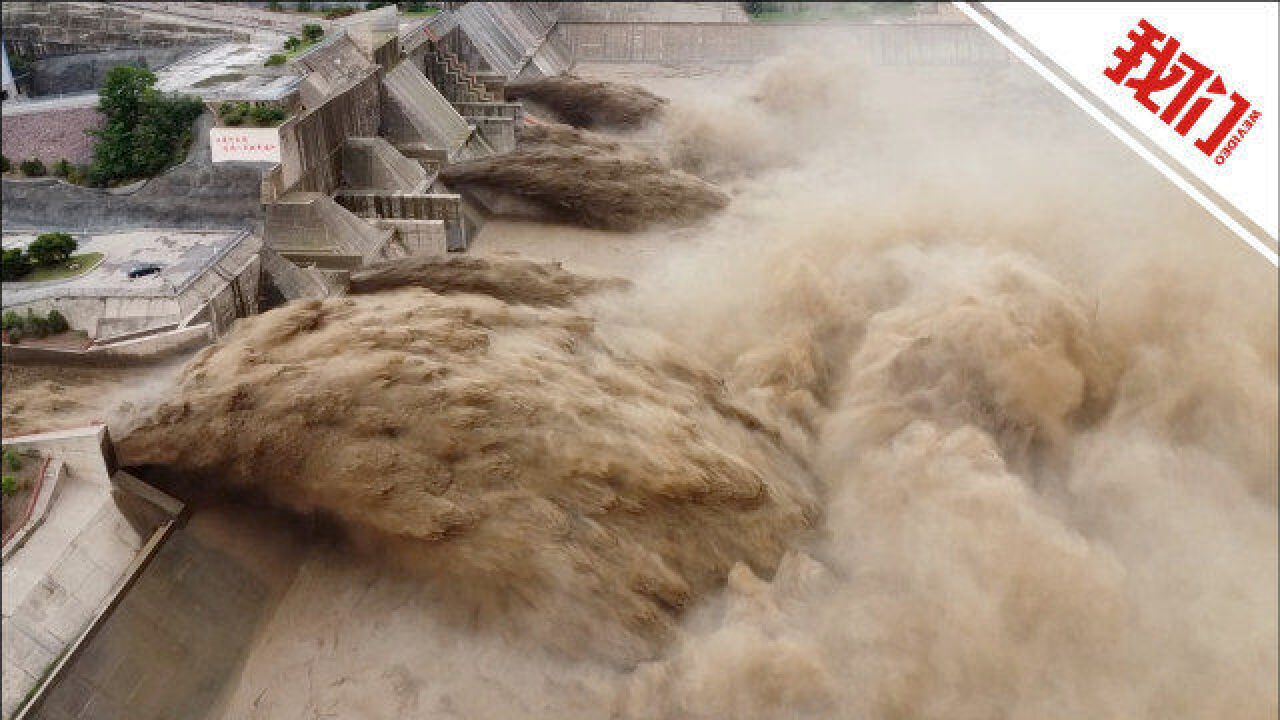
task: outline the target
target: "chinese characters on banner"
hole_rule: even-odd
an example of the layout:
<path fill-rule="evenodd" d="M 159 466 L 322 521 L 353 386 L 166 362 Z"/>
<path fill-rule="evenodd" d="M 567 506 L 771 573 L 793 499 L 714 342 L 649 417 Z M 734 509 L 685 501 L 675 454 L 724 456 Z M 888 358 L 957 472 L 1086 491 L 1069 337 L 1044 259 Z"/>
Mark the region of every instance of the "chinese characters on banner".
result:
<path fill-rule="evenodd" d="M 243 161 L 252 162 L 281 162 L 281 156 L 279 132 L 277 128 L 231 128 L 215 127 L 210 130 L 210 143 L 213 162 Z"/>
<path fill-rule="evenodd" d="M 1228 87 L 1221 75 L 1186 52 L 1180 52 L 1180 42 L 1142 19 L 1135 30 L 1128 31 L 1129 47 L 1117 47 L 1113 54 L 1118 60 L 1117 65 L 1104 69 L 1103 74 L 1114 83 L 1133 89 L 1136 101 L 1185 138 L 1211 107 L 1215 108 L 1208 121 L 1199 125 L 1207 134 L 1194 140 L 1194 146 L 1221 166 L 1261 117 L 1260 111 L 1251 109 L 1251 102 L 1233 89 L 1228 97 Z M 1139 71 L 1148 57 L 1152 61 L 1144 76 Z M 1165 93 L 1159 102 L 1151 96 L 1158 93 Z M 1215 126 L 1212 118 L 1220 118 Z"/>

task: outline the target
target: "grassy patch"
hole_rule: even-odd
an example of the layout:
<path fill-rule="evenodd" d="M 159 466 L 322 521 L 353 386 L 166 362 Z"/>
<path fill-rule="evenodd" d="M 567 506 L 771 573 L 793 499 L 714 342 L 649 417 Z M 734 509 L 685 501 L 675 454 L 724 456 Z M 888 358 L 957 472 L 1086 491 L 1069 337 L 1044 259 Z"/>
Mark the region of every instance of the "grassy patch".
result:
<path fill-rule="evenodd" d="M 320 40 L 312 42 L 302 40 L 301 44 L 296 48 L 292 50 L 283 50 L 282 52 L 287 58 L 292 59 L 309 50 L 316 45 L 321 43 L 326 38 L 321 38 Z"/>
<path fill-rule="evenodd" d="M 74 255 L 64 263 L 50 267 L 37 267 L 21 278 L 20 282 L 37 282 L 70 278 L 84 274 L 96 266 L 103 257 L 102 253 L 95 252 Z"/>

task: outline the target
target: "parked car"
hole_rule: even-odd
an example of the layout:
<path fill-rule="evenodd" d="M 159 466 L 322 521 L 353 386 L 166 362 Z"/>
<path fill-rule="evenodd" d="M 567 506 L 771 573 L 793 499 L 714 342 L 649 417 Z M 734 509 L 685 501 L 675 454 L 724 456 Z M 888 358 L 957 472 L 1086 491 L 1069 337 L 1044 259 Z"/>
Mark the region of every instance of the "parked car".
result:
<path fill-rule="evenodd" d="M 162 269 L 160 265 L 153 263 L 138 263 L 128 270 L 127 275 L 130 279 L 134 279 L 157 273 Z"/>

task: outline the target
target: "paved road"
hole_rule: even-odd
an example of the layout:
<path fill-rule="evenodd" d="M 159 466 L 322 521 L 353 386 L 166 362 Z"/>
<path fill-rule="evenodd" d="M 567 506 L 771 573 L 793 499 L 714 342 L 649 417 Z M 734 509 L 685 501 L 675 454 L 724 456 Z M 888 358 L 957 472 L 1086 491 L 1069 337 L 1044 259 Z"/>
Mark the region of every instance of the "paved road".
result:
<path fill-rule="evenodd" d="M 16 99 L 4 101 L 0 108 L 4 117 L 19 115 L 48 112 L 52 110 L 65 109 L 71 109 L 94 106 L 98 101 L 98 95 L 96 91 L 27 100 Z"/>

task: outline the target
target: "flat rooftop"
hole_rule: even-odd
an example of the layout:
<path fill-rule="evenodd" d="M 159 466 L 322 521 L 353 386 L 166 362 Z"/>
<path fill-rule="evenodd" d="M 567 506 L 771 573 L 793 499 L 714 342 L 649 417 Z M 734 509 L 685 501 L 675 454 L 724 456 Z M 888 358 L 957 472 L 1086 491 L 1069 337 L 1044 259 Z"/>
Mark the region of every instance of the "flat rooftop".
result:
<path fill-rule="evenodd" d="M 162 90 L 197 95 L 207 100 L 232 100 L 261 101 L 280 100 L 295 92 L 303 77 L 291 73 L 282 66 L 270 69 L 263 64 L 271 54 L 282 52 L 276 45 L 240 43 L 225 43 L 179 60 L 157 72 L 157 87 Z"/>
<path fill-rule="evenodd" d="M 73 234 L 79 242 L 78 254 L 101 252 L 105 256 L 93 270 L 75 278 L 42 282 L 7 282 L 3 284 L 4 306 L 17 305 L 70 291 L 78 295 L 123 296 L 176 296 L 197 278 L 219 257 L 232 247 L 241 235 L 241 231 L 136 230 L 97 234 Z M 36 238 L 35 234 L 3 234 L 3 248 L 24 247 Z M 158 273 L 137 278 L 128 278 L 127 272 L 138 263 L 154 263 L 162 267 Z"/>

